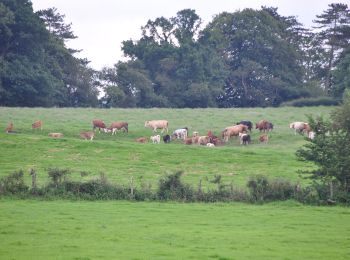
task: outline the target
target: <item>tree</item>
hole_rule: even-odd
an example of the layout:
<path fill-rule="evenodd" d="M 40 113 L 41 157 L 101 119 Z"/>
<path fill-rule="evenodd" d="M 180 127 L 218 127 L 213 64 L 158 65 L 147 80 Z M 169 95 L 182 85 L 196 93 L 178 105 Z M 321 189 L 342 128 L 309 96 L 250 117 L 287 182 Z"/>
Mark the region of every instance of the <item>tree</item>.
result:
<path fill-rule="evenodd" d="M 341 191 L 349 195 L 350 191 L 350 128 L 350 92 L 346 91 L 344 96 L 342 106 L 331 113 L 331 121 L 327 121 L 322 118 L 315 119 L 309 118 L 311 127 L 316 133 L 316 137 L 303 147 L 297 151 L 297 156 L 302 160 L 313 162 L 317 168 L 313 170 L 304 172 L 312 178 L 330 185 L 330 198 L 333 199 L 333 189 L 334 185 L 338 185 Z"/>
<path fill-rule="evenodd" d="M 276 9 L 263 8 L 263 10 L 246 9 L 232 13 L 225 12 L 218 15 L 208 25 L 203 31 L 200 38 L 201 43 L 214 47 L 225 61 L 230 70 L 225 86 L 225 94 L 219 97 L 219 102 L 220 106 L 228 107 L 241 106 L 265 106 L 278 105 L 281 101 L 301 96 L 305 94 L 302 90 L 302 77 L 303 71 L 301 57 L 301 51 L 296 43 L 297 39 L 294 29 L 298 23 L 289 17 L 285 18 L 278 15 Z"/>
<path fill-rule="evenodd" d="M 333 85 L 332 78 L 332 71 L 338 59 L 344 48 L 349 47 L 350 40 L 350 36 L 349 32 L 350 26 L 350 10 L 346 4 L 338 3 L 329 4 L 329 8 L 320 15 L 315 16 L 318 18 L 314 22 L 320 25 L 315 27 L 322 30 L 318 33 L 323 42 L 327 47 L 326 51 L 327 55 L 327 61 L 324 65 L 326 70 L 325 87 L 326 92 L 330 94 Z"/>

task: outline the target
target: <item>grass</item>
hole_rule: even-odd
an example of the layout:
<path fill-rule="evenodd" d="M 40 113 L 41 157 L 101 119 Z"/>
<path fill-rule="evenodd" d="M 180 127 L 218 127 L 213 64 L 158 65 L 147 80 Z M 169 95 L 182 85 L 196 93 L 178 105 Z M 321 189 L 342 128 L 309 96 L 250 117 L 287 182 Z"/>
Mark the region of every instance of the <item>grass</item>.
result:
<path fill-rule="evenodd" d="M 87 202 L 16 200 L 4 200 L 0 201 L 0 259 L 7 259 L 249 259 L 348 259 L 350 252 L 350 233 L 350 208 L 332 207 L 316 207 L 302 206 L 293 202 L 276 203 L 260 206 L 234 203 L 216 204 L 139 203 L 123 202 Z"/>
<path fill-rule="evenodd" d="M 295 182 L 306 182 L 296 171 L 311 168 L 312 165 L 296 160 L 295 151 L 306 142 L 300 134 L 295 136 L 289 126 L 289 122 L 306 120 L 306 114 L 319 115 L 328 115 L 332 108 L 328 107 L 296 108 L 287 107 L 277 108 L 227 109 L 109 109 L 73 108 L 1 108 L 0 110 L 0 127 L 5 128 L 8 122 L 12 121 L 18 134 L 12 134 L 0 133 L 0 177 L 20 169 L 27 171 L 31 168 L 37 169 L 39 185 L 48 181 L 45 169 L 51 167 L 68 168 L 72 170 L 71 178 L 75 180 L 86 180 L 97 177 L 101 171 L 113 182 L 127 184 L 132 176 L 137 184 L 145 181 L 155 185 L 160 177 L 168 171 L 184 170 L 184 180 L 196 186 L 201 178 L 205 187 L 215 174 L 220 174 L 224 183 L 233 183 L 239 186 L 245 185 L 250 175 L 261 174 L 274 178 L 285 178 Z M 168 119 L 170 127 L 170 131 L 185 126 L 189 127 L 190 132 L 197 131 L 204 136 L 210 130 L 219 135 L 223 128 L 244 119 L 256 122 L 262 119 L 266 119 L 274 123 L 275 129 L 270 135 L 270 141 L 268 145 L 259 144 L 257 140 L 259 133 L 254 129 L 252 133 L 253 144 L 246 147 L 240 146 L 237 139 L 232 139 L 228 145 L 212 149 L 198 146 L 186 146 L 178 142 L 157 145 L 136 143 L 135 138 L 142 136 L 149 137 L 153 132 L 149 129 L 144 128 L 144 121 L 152 119 Z M 86 141 L 79 139 L 79 132 L 91 130 L 91 120 L 97 118 L 104 120 L 108 125 L 113 121 L 129 121 L 129 134 L 119 133 L 115 136 L 104 134 L 97 134 L 93 142 Z M 31 130 L 31 123 L 40 118 L 44 123 L 44 130 Z M 48 132 L 60 132 L 64 133 L 64 138 L 55 140 L 48 137 Z M 88 172 L 87 176 L 82 176 L 80 172 Z M 26 178 L 30 184 L 29 173 Z"/>

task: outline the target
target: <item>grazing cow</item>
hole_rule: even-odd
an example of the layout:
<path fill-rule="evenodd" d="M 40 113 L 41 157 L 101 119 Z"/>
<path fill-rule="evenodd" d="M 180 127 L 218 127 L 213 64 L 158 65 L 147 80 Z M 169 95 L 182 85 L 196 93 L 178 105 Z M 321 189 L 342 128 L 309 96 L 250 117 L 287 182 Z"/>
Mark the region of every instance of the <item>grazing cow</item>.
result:
<path fill-rule="evenodd" d="M 97 127 L 99 131 L 100 132 L 102 128 L 103 131 L 106 127 L 105 123 L 101 120 L 97 119 L 96 119 L 92 121 L 93 126 L 93 130 L 94 132 Z"/>
<path fill-rule="evenodd" d="M 80 133 L 80 137 L 86 140 L 90 140 L 92 141 L 94 137 L 95 133 L 91 131 L 86 131 L 88 132 L 82 132 Z"/>
<path fill-rule="evenodd" d="M 271 130 L 271 126 L 273 129 L 273 125 L 269 122 L 266 120 L 262 120 L 257 123 L 256 124 L 256 129 L 259 129 L 260 133 L 261 131 L 266 132 L 264 131 L 269 131 L 270 128 Z"/>
<path fill-rule="evenodd" d="M 149 140 L 145 137 L 139 137 L 141 138 L 137 138 L 136 141 L 136 142 L 143 143 L 147 143 L 147 140 Z"/>
<path fill-rule="evenodd" d="M 154 135 L 156 136 L 151 136 L 150 139 L 153 143 L 154 145 L 155 143 L 158 144 L 160 143 L 160 135 Z"/>
<path fill-rule="evenodd" d="M 166 120 L 153 120 L 151 121 L 145 121 L 145 127 L 147 127 L 153 129 L 153 132 L 156 132 L 158 128 L 159 129 L 162 129 L 161 133 L 163 133 L 165 129 L 168 134 L 168 121 Z"/>
<path fill-rule="evenodd" d="M 246 125 L 249 131 L 251 132 L 251 130 L 253 126 L 252 122 L 247 120 L 242 120 L 244 121 L 237 122 L 237 125 L 242 124 L 242 125 Z"/>
<path fill-rule="evenodd" d="M 205 146 L 210 147 L 214 147 L 216 146 L 212 143 L 207 143 L 207 145 Z"/>
<path fill-rule="evenodd" d="M 40 130 L 42 130 L 42 126 L 43 124 L 41 120 L 39 120 L 35 121 L 32 125 L 32 129 L 36 129 L 40 128 Z"/>
<path fill-rule="evenodd" d="M 188 129 L 186 128 L 182 128 L 184 129 L 178 129 L 173 132 L 172 137 L 175 139 L 183 139 L 183 140 L 187 138 Z"/>
<path fill-rule="evenodd" d="M 294 129 L 295 131 L 295 136 L 298 131 L 299 134 L 303 134 L 302 133 L 311 131 L 311 128 L 310 128 L 308 123 L 302 122 L 294 122 L 289 125 L 290 129 Z"/>
<path fill-rule="evenodd" d="M 191 138 L 187 138 L 184 140 L 184 144 L 189 145 L 191 145 L 193 142 L 193 137 Z"/>
<path fill-rule="evenodd" d="M 59 138 L 63 137 L 63 134 L 61 133 L 49 133 L 48 136 L 54 138 Z"/>
<path fill-rule="evenodd" d="M 233 136 L 237 136 L 240 134 L 238 133 L 246 132 L 248 128 L 247 126 L 241 124 L 239 125 L 238 125 L 227 127 L 222 131 L 222 137 L 226 143 L 227 141 L 228 143 L 229 138 Z"/>
<path fill-rule="evenodd" d="M 6 128 L 5 131 L 6 133 L 10 133 L 13 132 L 13 128 L 14 128 L 13 122 L 10 122 Z"/>
<path fill-rule="evenodd" d="M 208 136 L 199 136 L 198 140 L 198 144 L 201 145 L 208 145 L 206 144 L 210 143 L 210 137 Z"/>
<path fill-rule="evenodd" d="M 123 131 L 128 133 L 128 123 L 126 122 L 113 122 L 109 128 L 110 129 L 123 130 Z M 116 131 L 113 131 L 115 132 L 112 132 L 113 135 Z"/>
<path fill-rule="evenodd" d="M 246 145 L 250 144 L 251 140 L 251 138 L 249 134 L 245 133 L 239 133 L 240 140 L 240 144 L 242 145 Z"/>
<path fill-rule="evenodd" d="M 164 143 L 170 143 L 171 139 L 170 135 L 166 134 L 168 135 L 163 136 L 163 139 Z"/>
<path fill-rule="evenodd" d="M 262 134 L 261 136 L 260 134 L 259 141 L 262 143 L 267 144 L 269 139 L 268 135 L 266 134 Z"/>

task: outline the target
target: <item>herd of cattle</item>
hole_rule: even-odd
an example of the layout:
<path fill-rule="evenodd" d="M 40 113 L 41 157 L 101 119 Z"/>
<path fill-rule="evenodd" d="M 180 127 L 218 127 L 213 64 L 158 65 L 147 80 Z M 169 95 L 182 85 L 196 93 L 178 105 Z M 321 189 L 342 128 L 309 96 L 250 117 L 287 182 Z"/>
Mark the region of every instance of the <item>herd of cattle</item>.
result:
<path fill-rule="evenodd" d="M 158 145 L 161 141 L 161 135 L 164 143 L 168 143 L 174 140 L 182 140 L 184 144 L 189 145 L 193 144 L 204 145 L 210 147 L 221 146 L 228 142 L 231 137 L 239 137 L 240 143 L 242 145 L 247 145 L 251 143 L 251 132 L 253 127 L 253 123 L 247 120 L 241 121 L 235 125 L 226 127 L 219 136 L 214 135 L 212 131 L 208 131 L 206 135 L 201 135 L 196 131 L 192 132 L 192 136 L 189 136 L 189 132 L 187 127 L 176 129 L 170 136 L 168 133 L 169 128 L 169 124 L 167 120 L 154 120 L 150 121 L 146 121 L 144 125 L 147 128 L 151 128 L 155 134 L 159 128 L 161 131 L 160 136 L 159 134 L 148 137 L 140 137 L 136 139 L 137 142 L 142 143 L 151 142 Z M 107 133 L 114 135 L 119 131 L 122 131 L 128 133 L 129 129 L 127 122 L 113 122 L 108 128 L 102 120 L 96 119 L 92 121 L 92 131 L 81 132 L 80 137 L 86 140 L 93 140 L 96 131 Z M 269 139 L 268 132 L 273 130 L 274 127 L 272 123 L 266 120 L 262 120 L 255 124 L 255 129 L 258 129 L 260 133 L 259 140 L 262 143 L 268 143 Z M 289 125 L 290 128 L 295 130 L 295 134 L 306 134 L 310 139 L 314 139 L 315 133 L 311 128 L 309 124 L 304 122 L 294 122 Z M 43 129 L 43 122 L 39 120 L 32 123 L 32 129 Z M 15 133 L 13 122 L 10 122 L 5 130 L 6 133 Z M 59 138 L 63 137 L 63 133 L 49 133 L 48 135 L 53 138 Z M 163 135 L 165 131 L 167 134 Z"/>

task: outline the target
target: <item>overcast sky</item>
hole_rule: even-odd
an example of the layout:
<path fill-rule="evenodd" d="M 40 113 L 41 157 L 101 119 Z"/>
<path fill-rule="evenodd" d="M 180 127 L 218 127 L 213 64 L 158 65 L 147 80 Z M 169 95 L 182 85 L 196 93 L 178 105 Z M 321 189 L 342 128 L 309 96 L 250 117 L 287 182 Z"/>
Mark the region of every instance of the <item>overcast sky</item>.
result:
<path fill-rule="evenodd" d="M 224 11 L 232 12 L 246 8 L 260 9 L 261 6 L 278 7 L 279 14 L 286 16 L 294 15 L 298 17 L 299 22 L 303 23 L 306 27 L 310 28 L 314 19 L 325 10 L 328 9 L 328 4 L 336 2 L 346 3 L 350 0 L 340 0 L 336 1 L 322 0 L 170 0 L 70 0 L 32 0 L 34 11 L 45 9 L 52 7 L 56 7 L 59 13 L 65 15 L 65 23 L 72 23 L 72 29 L 74 33 L 78 38 L 70 41 L 66 44 L 71 48 L 84 50 L 77 56 L 86 58 L 91 61 L 90 66 L 98 70 L 105 66 L 111 66 L 124 58 L 121 49 L 121 42 L 128 39 L 137 40 L 141 37 L 141 26 L 145 25 L 149 19 L 154 20 L 155 18 L 163 16 L 167 18 L 174 17 L 178 11 L 189 8 L 194 9 L 203 21 L 204 25 L 211 21 L 213 16 Z"/>

